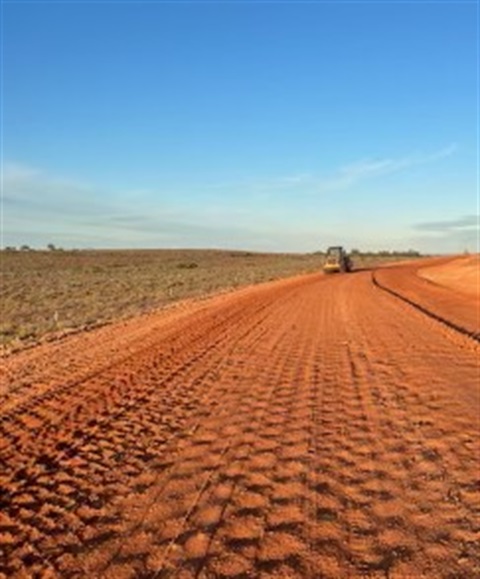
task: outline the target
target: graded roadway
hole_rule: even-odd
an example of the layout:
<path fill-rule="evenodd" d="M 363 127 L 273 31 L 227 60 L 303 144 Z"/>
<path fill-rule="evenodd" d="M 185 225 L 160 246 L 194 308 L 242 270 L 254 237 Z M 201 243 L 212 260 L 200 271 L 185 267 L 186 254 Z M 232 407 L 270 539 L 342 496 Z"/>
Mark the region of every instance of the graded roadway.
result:
<path fill-rule="evenodd" d="M 251 287 L 217 297 L 195 301 L 20 352 L 3 359 L 0 389 L 0 577 L 122 578 L 341 578 L 345 577 L 414 578 L 480 578 L 480 432 L 479 291 L 462 291 L 455 273 L 464 262 L 460 260 L 433 260 L 342 275 L 308 275 Z"/>

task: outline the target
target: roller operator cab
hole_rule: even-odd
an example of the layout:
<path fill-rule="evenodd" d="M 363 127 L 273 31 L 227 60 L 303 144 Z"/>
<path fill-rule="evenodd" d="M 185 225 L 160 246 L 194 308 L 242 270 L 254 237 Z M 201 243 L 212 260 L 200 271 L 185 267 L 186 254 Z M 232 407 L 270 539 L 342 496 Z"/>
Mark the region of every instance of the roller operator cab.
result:
<path fill-rule="evenodd" d="M 326 253 L 323 268 L 324 273 L 337 273 L 350 272 L 352 268 L 352 264 L 350 258 L 342 246 L 333 246 L 329 247 Z"/>

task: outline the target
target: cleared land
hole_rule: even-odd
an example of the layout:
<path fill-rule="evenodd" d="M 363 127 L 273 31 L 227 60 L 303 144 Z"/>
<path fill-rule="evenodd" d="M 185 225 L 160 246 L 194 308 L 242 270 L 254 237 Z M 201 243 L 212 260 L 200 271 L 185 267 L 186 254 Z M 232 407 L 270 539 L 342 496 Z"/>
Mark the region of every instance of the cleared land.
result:
<path fill-rule="evenodd" d="M 223 577 L 341 577 L 479 577 L 480 448 L 479 351 L 475 314 L 480 306 L 478 297 L 461 295 L 418 277 L 416 264 L 334 276 L 307 275 L 251 287 L 94 330 L 9 356 L 4 362 L 0 395 L 0 574 L 9 577 Z M 459 267 L 445 261 L 422 262 L 422 266 Z M 466 306 L 471 314 L 462 327 Z"/>
<path fill-rule="evenodd" d="M 16 347 L 26 343 L 34 343 L 47 334 L 54 338 L 80 328 L 93 327 L 122 318 L 127 318 L 187 298 L 193 298 L 259 282 L 320 270 L 323 262 L 320 254 L 267 254 L 233 251 L 177 250 L 144 250 L 136 251 L 0 251 L 1 290 L 0 344 Z M 373 256 L 361 256 L 356 261 L 358 266 L 378 262 L 380 258 Z"/>
<path fill-rule="evenodd" d="M 0 252 L 2 319 L 0 325 L 0 342 L 35 340 L 48 333 L 57 332 L 99 324 L 149 311 L 181 299 L 194 297 L 240 286 L 317 270 L 321 267 L 322 260 L 319 255 L 268 254 L 228 251 L 176 250 L 143 250 L 139 251 L 54 251 Z"/>

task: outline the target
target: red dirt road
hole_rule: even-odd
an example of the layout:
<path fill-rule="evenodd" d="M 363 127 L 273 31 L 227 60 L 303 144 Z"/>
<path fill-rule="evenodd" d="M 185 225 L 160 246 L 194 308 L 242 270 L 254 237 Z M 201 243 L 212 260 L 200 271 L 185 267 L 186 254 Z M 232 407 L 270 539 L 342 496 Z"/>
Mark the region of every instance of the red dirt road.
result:
<path fill-rule="evenodd" d="M 325 578 L 360 577 L 480 577 L 480 426 L 478 301 L 418 278 L 417 264 L 335 276 L 312 275 L 258 286 L 178 307 L 16 354 L 5 360 L 0 391 L 0 577 L 212 578 L 285 577 Z"/>

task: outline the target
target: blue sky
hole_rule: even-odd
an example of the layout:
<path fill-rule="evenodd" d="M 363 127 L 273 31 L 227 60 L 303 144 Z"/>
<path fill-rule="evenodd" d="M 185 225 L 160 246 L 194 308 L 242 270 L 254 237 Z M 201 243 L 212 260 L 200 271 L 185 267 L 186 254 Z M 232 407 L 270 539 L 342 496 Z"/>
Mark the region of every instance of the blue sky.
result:
<path fill-rule="evenodd" d="M 363 249 L 418 249 L 428 252 L 458 252 L 477 249 L 478 5 L 473 2 L 193 2 L 13 2 L 3 1 L 2 85 L 3 145 L 3 244 L 43 246 L 50 242 L 65 247 L 208 247 L 282 251 L 314 251 L 336 243 Z"/>

